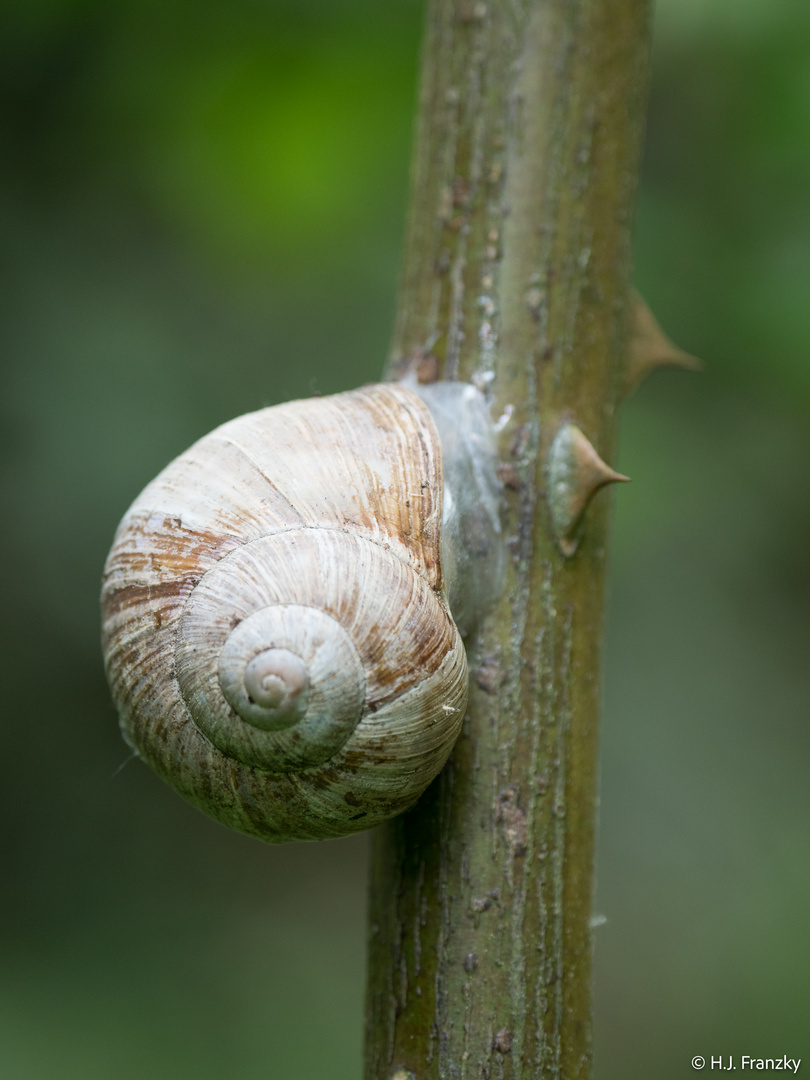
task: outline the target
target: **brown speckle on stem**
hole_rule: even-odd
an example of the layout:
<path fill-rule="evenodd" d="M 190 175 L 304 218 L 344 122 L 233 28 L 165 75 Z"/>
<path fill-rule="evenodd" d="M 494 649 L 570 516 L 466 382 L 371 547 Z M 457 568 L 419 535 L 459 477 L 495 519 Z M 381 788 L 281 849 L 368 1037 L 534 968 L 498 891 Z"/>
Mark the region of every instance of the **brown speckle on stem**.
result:
<path fill-rule="evenodd" d="M 505 673 L 495 657 L 490 657 L 485 659 L 475 672 L 476 684 L 488 694 L 495 694 L 503 681 Z"/>
<path fill-rule="evenodd" d="M 508 1029 L 504 1028 L 496 1033 L 493 1042 L 494 1049 L 501 1054 L 506 1054 L 511 1052 L 513 1044 L 513 1035 Z"/>

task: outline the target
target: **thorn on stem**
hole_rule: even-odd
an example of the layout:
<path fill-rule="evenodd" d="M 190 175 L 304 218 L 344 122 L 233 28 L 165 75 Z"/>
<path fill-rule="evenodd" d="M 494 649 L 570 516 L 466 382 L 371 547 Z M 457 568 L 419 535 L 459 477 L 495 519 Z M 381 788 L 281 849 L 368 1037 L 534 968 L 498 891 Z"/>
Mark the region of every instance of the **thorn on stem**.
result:
<path fill-rule="evenodd" d="M 649 374 L 660 367 L 673 366 L 692 371 L 699 371 L 702 366 L 701 361 L 678 348 L 664 333 L 648 306 L 638 292 L 634 288 L 631 292 L 631 305 L 628 347 L 621 398 L 627 398 Z"/>
<path fill-rule="evenodd" d="M 593 496 L 601 487 L 614 482 L 627 482 L 629 478 L 615 471 L 603 461 L 582 431 L 573 423 L 566 420 L 559 429 L 550 448 L 548 462 L 548 497 L 554 534 L 560 549 L 565 557 L 573 556 L 579 542 L 577 528 Z"/>

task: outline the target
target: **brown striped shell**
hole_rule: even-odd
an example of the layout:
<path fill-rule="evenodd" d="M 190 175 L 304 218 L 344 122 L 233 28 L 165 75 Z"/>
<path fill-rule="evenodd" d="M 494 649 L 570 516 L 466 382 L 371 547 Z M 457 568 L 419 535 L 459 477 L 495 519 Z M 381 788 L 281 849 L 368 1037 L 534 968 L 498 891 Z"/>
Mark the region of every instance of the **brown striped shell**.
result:
<path fill-rule="evenodd" d="M 137 499 L 120 525 L 105 570 L 102 599 L 105 664 L 125 737 L 141 757 L 188 800 L 230 827 L 273 842 L 338 836 L 375 825 L 409 807 L 443 766 L 459 730 L 466 706 L 467 674 L 463 644 L 445 604 L 440 557 L 442 462 L 440 442 L 428 409 L 418 397 L 400 385 L 379 385 L 344 394 L 275 406 L 231 421 L 199 441 L 164 470 Z"/>

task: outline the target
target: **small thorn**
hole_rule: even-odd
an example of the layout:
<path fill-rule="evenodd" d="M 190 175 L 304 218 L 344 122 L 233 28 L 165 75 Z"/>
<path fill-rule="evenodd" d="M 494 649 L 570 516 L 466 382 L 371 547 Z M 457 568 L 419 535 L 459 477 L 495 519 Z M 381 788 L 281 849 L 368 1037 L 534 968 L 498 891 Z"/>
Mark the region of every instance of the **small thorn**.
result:
<path fill-rule="evenodd" d="M 651 372 L 661 367 L 673 366 L 692 371 L 700 370 L 702 365 L 700 360 L 681 350 L 665 335 L 648 306 L 638 292 L 634 288 L 631 292 L 631 306 L 627 356 L 622 397 L 628 397 Z"/>
<path fill-rule="evenodd" d="M 627 482 L 630 478 L 615 471 L 602 460 L 591 443 L 579 428 L 571 422 L 565 422 L 559 429 L 550 447 L 548 463 L 548 498 L 555 537 L 564 556 L 573 556 L 579 542 L 576 530 L 592 497 L 601 487 L 614 482 Z"/>

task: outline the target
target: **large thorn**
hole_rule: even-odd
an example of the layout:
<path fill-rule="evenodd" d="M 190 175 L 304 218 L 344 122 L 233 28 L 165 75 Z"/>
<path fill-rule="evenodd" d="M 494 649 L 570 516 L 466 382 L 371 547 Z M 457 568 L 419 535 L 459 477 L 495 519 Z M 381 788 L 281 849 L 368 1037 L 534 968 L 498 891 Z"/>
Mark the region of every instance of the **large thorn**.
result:
<path fill-rule="evenodd" d="M 582 431 L 573 423 L 565 421 L 559 429 L 550 447 L 548 462 L 548 498 L 553 529 L 559 547 L 565 558 L 573 555 L 579 542 L 578 526 L 593 495 L 604 485 L 615 482 L 627 482 L 629 478 L 613 470 L 603 461 Z"/>
<path fill-rule="evenodd" d="M 678 348 L 664 333 L 646 303 L 634 288 L 631 292 L 631 307 L 627 354 L 621 398 L 629 396 L 650 373 L 660 367 L 674 366 L 693 371 L 701 370 L 701 361 Z"/>

